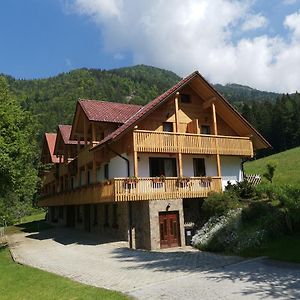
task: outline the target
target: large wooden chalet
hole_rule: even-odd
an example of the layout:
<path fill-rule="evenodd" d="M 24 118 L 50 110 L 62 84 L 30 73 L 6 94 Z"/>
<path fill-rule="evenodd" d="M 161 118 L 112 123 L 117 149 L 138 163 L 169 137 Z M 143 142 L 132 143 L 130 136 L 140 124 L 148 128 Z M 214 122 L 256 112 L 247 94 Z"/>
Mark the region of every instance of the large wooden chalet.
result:
<path fill-rule="evenodd" d="M 72 227 L 129 241 L 130 247 L 153 249 L 186 245 L 185 226 L 197 223 L 203 199 L 211 192 L 221 192 L 229 180 L 232 184 L 243 180 L 242 159 L 253 156 L 254 150 L 266 148 L 270 145 L 198 72 L 194 72 L 161 95 L 144 106 L 89 100 L 78 100 L 72 125 L 59 125 L 56 133 L 46 133 L 42 154 L 42 162 L 48 165 L 48 171 L 43 174 L 43 183 L 39 205 L 48 208 L 48 221 L 54 224 Z"/>

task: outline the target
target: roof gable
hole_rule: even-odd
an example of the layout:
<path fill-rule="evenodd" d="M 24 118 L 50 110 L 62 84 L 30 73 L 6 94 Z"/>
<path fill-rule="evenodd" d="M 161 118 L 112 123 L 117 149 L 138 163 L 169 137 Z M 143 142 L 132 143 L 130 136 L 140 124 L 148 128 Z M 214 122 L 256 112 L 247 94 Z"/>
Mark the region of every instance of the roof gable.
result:
<path fill-rule="evenodd" d="M 236 122 L 239 122 L 242 126 L 244 136 L 252 136 L 253 141 L 256 149 L 271 147 L 270 145 L 252 125 L 238 113 L 236 109 L 211 85 L 204 78 L 197 70 L 172 87 L 164 93 L 159 96 L 140 109 L 139 111 L 130 118 L 120 127 L 109 135 L 93 148 L 94 149 L 108 142 L 108 143 L 116 140 L 119 138 L 129 130 L 133 128 L 137 123 L 146 117 L 155 110 L 157 109 L 170 98 L 175 96 L 175 94 L 188 84 L 191 84 L 197 92 L 197 86 L 199 91 L 200 86 L 201 91 L 205 93 L 206 97 L 204 100 L 208 102 L 214 99 L 220 109 L 227 112 L 225 116 L 219 115 L 226 121 L 231 118 Z"/>
<path fill-rule="evenodd" d="M 72 126 L 70 125 L 58 125 L 57 132 L 57 136 L 55 144 L 54 153 L 57 155 L 62 155 L 63 147 L 63 145 L 76 145 L 77 143 L 78 142 L 74 140 L 70 140 L 70 136 L 72 128 Z"/>
<path fill-rule="evenodd" d="M 58 157 L 54 154 L 54 150 L 56 141 L 57 135 L 56 133 L 45 133 L 44 138 L 44 140 L 42 152 L 42 157 L 41 159 L 43 163 L 58 163 L 59 161 Z M 45 161 L 45 157 L 49 157 L 47 158 L 51 160 L 49 161 Z"/>

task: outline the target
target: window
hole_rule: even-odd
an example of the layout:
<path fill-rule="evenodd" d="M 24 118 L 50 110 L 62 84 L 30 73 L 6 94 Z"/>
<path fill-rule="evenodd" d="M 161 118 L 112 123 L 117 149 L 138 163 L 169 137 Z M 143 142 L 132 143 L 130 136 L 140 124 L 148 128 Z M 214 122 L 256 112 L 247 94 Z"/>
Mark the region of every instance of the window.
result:
<path fill-rule="evenodd" d="M 112 223 L 113 228 L 116 228 L 117 230 L 118 226 L 118 219 L 117 210 L 117 206 L 115 203 L 113 206 L 113 225 Z"/>
<path fill-rule="evenodd" d="M 205 163 L 205 162 L 204 158 L 194 158 L 193 160 L 194 176 L 197 177 L 202 177 L 206 176 Z"/>
<path fill-rule="evenodd" d="M 166 132 L 173 132 L 173 123 L 171 122 L 164 122 L 163 125 L 163 131 Z"/>
<path fill-rule="evenodd" d="M 211 134 L 210 126 L 208 125 L 201 125 L 201 134 Z"/>
<path fill-rule="evenodd" d="M 104 167 L 104 177 L 105 179 L 109 179 L 109 164 L 105 164 Z"/>
<path fill-rule="evenodd" d="M 191 103 L 191 99 L 190 95 L 186 94 L 181 94 L 180 96 L 182 104 L 183 103 Z"/>
<path fill-rule="evenodd" d="M 150 177 L 158 177 L 162 175 L 166 176 L 167 177 L 177 177 L 176 160 L 175 158 L 149 158 Z"/>
<path fill-rule="evenodd" d="M 104 209 L 104 227 L 109 227 L 109 205 L 107 204 L 105 204 Z"/>

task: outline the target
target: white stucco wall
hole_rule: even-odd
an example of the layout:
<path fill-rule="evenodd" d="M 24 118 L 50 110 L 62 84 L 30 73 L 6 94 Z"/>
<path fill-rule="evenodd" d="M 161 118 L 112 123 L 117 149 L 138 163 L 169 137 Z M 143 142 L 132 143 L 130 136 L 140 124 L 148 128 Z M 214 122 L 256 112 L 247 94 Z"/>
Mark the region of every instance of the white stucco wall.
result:
<path fill-rule="evenodd" d="M 109 165 L 109 177 L 110 179 L 118 177 L 126 177 L 128 176 L 127 171 L 127 163 L 125 160 L 118 156 L 117 156 L 110 160 Z M 123 156 L 128 159 L 129 159 L 130 165 L 130 176 L 133 176 L 133 157 L 131 156 L 127 156 L 127 154 L 123 153 L 122 156 Z M 102 169 L 104 169 L 104 165 L 103 164 Z M 104 178 L 104 173 L 103 176 Z"/>
<path fill-rule="evenodd" d="M 221 164 L 222 182 L 223 190 L 227 184 L 228 180 L 229 181 L 233 184 L 234 184 L 243 180 L 242 179 L 241 158 L 236 156 L 221 156 Z"/>
<path fill-rule="evenodd" d="M 227 184 L 227 180 L 234 184 L 235 183 L 242 180 L 241 159 L 240 157 L 232 156 L 221 156 L 222 185 L 224 189 Z M 193 158 L 204 158 L 205 160 L 206 176 L 217 176 L 216 160 L 216 156 L 212 155 L 203 156 L 199 155 L 183 155 L 183 175 L 189 177 L 194 177 L 193 162 Z M 139 177 L 150 177 L 149 162 L 149 157 L 159 157 L 176 158 L 176 155 L 162 154 L 150 154 L 138 153 L 138 172 Z M 115 157 L 109 161 L 109 178 L 122 177 L 127 177 L 127 165 L 126 161 L 119 157 Z M 97 180 L 105 180 L 104 175 L 104 163 L 100 169 L 97 173 Z M 130 163 L 130 176 L 133 176 L 133 159 L 132 155 L 128 156 L 124 152 L 123 156 L 129 159 Z"/>

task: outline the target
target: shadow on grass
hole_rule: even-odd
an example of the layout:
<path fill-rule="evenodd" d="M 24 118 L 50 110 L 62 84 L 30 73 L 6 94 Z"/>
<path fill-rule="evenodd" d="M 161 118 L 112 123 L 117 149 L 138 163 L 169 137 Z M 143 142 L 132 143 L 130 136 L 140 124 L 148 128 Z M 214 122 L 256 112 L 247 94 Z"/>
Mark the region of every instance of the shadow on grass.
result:
<path fill-rule="evenodd" d="M 39 232 L 43 230 L 52 228 L 54 227 L 50 225 L 45 222 L 45 220 L 40 220 L 38 221 L 34 221 L 17 225 L 15 225 L 20 231 L 28 233 Z"/>

